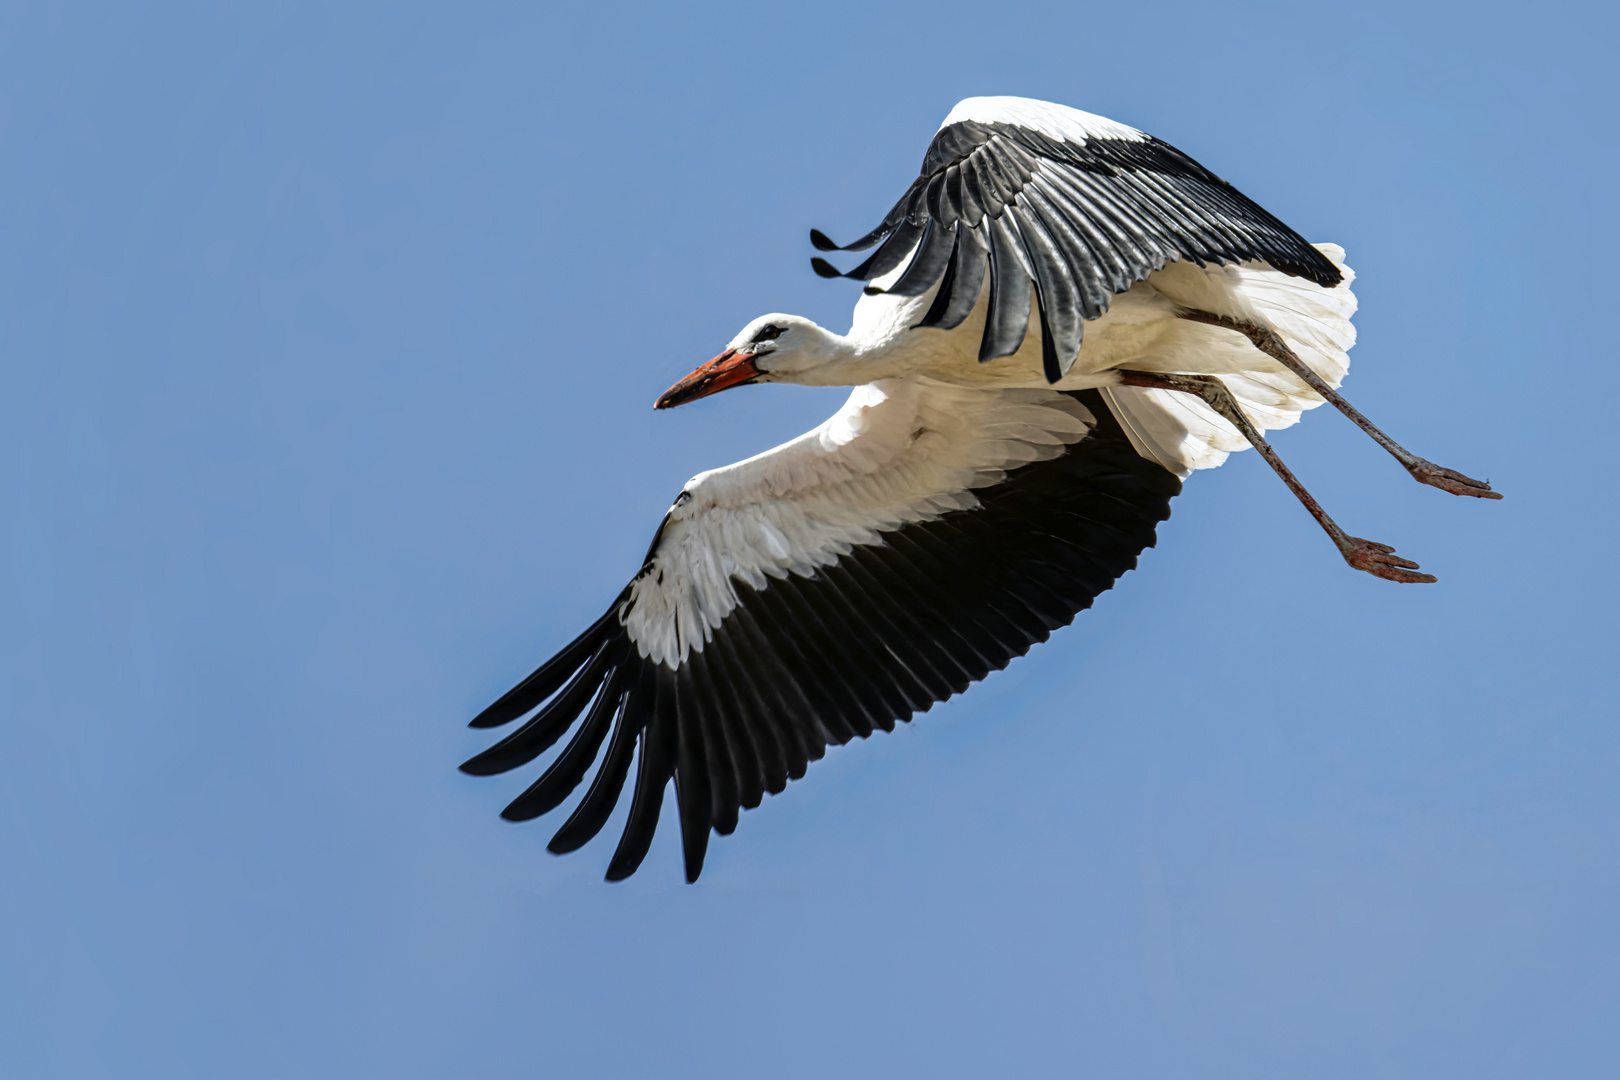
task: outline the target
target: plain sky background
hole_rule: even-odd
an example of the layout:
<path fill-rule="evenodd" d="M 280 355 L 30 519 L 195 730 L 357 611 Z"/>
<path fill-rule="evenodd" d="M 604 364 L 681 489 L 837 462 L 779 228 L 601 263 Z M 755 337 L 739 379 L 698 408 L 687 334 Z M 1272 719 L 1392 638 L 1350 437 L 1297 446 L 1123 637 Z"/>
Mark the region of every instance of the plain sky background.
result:
<path fill-rule="evenodd" d="M 1616 26 L 1602 5 L 936 3 L 692 6 L 23 5 L 0 9 L 0 1072 L 37 1077 L 1613 1077 L 1620 1068 L 1620 728 L 1615 661 Z M 1323 409 L 1275 442 L 1341 523 L 1419 560 L 1441 583 L 1399 587 L 1350 571 L 1253 453 L 1193 478 L 1139 569 L 1047 645 L 907 728 L 838 750 L 712 845 L 703 881 L 684 886 L 673 829 L 627 885 L 600 881 L 622 814 L 583 852 L 558 860 L 543 850 L 560 817 L 515 827 L 495 815 L 538 771 L 474 780 L 454 767 L 491 740 L 464 722 L 598 614 L 634 570 L 661 512 L 688 476 L 796 436 L 835 409 L 843 392 L 751 387 L 661 415 L 650 402 L 758 313 L 787 309 L 845 330 L 856 287 L 811 275 L 809 226 L 846 238 L 874 224 L 911 179 L 933 129 L 958 98 L 987 92 L 1047 97 L 1145 128 L 1188 152 L 1307 235 L 1346 246 L 1361 302 L 1349 397 L 1415 451 L 1495 483 L 1508 499 L 1488 505 L 1420 487 L 1346 422 Z"/>

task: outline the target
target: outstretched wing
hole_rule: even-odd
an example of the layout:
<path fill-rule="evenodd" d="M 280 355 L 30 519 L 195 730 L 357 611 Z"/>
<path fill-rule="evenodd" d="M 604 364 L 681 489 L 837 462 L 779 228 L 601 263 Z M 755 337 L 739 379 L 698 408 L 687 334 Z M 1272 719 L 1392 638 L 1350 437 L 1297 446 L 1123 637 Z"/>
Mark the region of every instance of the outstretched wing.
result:
<path fill-rule="evenodd" d="M 1096 391 L 967 389 L 912 379 L 858 387 L 841 412 L 791 444 L 691 480 L 662 522 L 641 570 L 599 621 L 472 722 L 486 728 L 528 717 L 514 732 L 461 767 L 479 776 L 530 763 L 573 729 L 573 736 L 535 782 L 502 812 L 512 821 L 532 818 L 557 808 L 597 765 L 587 792 L 548 845 L 554 853 L 575 850 L 601 831 L 634 764 L 636 774 L 628 820 L 606 875 L 614 881 L 633 873 L 648 851 L 669 780 L 675 780 L 688 881 L 700 874 L 710 831 L 729 834 L 740 813 L 803 774 L 828 746 L 887 729 L 967 688 L 1067 623 L 1136 562 L 1181 484 L 1173 474 L 1136 453 Z"/>
<path fill-rule="evenodd" d="M 967 98 L 951 112 L 927 149 L 919 177 L 874 231 L 842 248 L 815 229 L 810 236 L 818 250 L 860 251 L 878 245 L 872 256 L 845 275 L 820 257 L 812 261 L 819 275 L 870 280 L 894 271 L 911 255 L 910 265 L 887 291 L 917 297 L 939 282 L 938 294 L 919 326 L 953 329 L 972 311 L 988 276 L 989 306 L 979 356 L 981 362 L 1017 352 L 1028 330 L 1032 286 L 1038 302 L 1045 374 L 1054 383 L 1071 367 L 1081 346 L 1084 322 L 1105 313 L 1112 298 L 1172 260 L 1222 264 L 1257 261 L 1331 289 L 1341 278 L 1333 264 L 1294 231 L 1185 154 L 1146 133 L 1077 110 L 1024 98 Z"/>

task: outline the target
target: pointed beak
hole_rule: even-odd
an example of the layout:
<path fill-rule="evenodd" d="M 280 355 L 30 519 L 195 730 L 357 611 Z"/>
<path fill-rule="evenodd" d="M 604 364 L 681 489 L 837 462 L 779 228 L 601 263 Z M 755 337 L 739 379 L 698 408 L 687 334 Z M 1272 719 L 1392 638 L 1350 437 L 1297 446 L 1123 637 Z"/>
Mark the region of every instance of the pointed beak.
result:
<path fill-rule="evenodd" d="M 749 382 L 759 377 L 760 373 L 754 364 L 754 355 L 728 349 L 678 382 L 664 393 L 655 403 L 655 409 L 666 409 Z"/>

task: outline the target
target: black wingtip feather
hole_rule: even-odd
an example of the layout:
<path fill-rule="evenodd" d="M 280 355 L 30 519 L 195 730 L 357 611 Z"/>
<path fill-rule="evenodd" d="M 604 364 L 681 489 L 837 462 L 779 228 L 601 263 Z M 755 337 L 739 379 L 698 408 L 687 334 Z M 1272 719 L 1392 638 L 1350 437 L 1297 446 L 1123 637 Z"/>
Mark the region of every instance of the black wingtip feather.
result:
<path fill-rule="evenodd" d="M 812 227 L 810 231 L 810 241 L 816 249 L 822 251 L 832 251 L 839 250 L 840 246 L 819 230 Z"/>
<path fill-rule="evenodd" d="M 501 811 L 500 817 L 513 822 L 531 820 L 556 808 L 576 789 L 596 757 L 623 700 L 621 675 L 615 672 L 603 688 L 583 723 L 563 751 L 532 785 Z"/>
<path fill-rule="evenodd" d="M 611 620 L 616 616 L 619 604 L 629 595 L 628 587 L 609 610 L 568 645 L 468 723 L 471 728 L 488 728 L 501 726 L 521 717 L 561 688 L 594 653 L 609 630 Z"/>
<path fill-rule="evenodd" d="M 1056 349 L 1052 332 L 1048 321 L 1045 303 L 1038 303 L 1039 313 L 1039 324 L 1042 337 L 1042 352 L 1043 374 L 1049 384 L 1056 384 L 1064 377 L 1064 371 Z"/>
<path fill-rule="evenodd" d="M 547 845 L 547 850 L 560 855 L 576 850 L 595 836 L 605 824 L 619 798 L 632 763 L 637 739 L 650 717 L 651 676 L 643 667 L 638 683 L 631 688 L 620 710 L 603 760 L 585 796 Z"/>
<path fill-rule="evenodd" d="M 616 660 L 614 643 L 604 642 L 590 659 L 575 675 L 534 717 L 498 743 L 463 763 L 459 768 L 466 774 L 482 776 L 495 775 L 528 763 L 556 742 L 597 694 L 603 679 L 613 667 Z"/>
<path fill-rule="evenodd" d="M 612 882 L 624 880 L 637 870 L 647 855 L 660 818 L 665 791 L 674 772 L 677 752 L 678 724 L 675 701 L 674 672 L 659 664 L 655 676 L 654 698 L 649 719 L 641 731 L 639 763 L 627 821 L 606 873 L 606 880 Z"/>
<path fill-rule="evenodd" d="M 676 791 L 680 817 L 685 875 L 688 884 L 695 883 L 701 874 L 706 855 L 711 827 L 709 816 L 710 794 L 702 768 L 687 769 L 685 775 L 689 779 L 683 779 L 682 769 L 676 768 Z"/>
<path fill-rule="evenodd" d="M 826 260 L 819 257 L 814 257 L 810 260 L 813 271 L 820 277 L 829 279 L 842 277 L 843 273 Z"/>

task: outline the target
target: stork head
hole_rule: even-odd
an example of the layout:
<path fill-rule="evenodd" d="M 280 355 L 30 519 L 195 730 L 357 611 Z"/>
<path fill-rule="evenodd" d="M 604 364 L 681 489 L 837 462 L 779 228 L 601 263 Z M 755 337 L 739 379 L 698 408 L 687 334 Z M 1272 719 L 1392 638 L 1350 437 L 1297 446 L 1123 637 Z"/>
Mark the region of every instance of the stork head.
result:
<path fill-rule="evenodd" d="M 777 313 L 760 316 L 748 324 L 720 354 L 675 384 L 656 401 L 655 408 L 667 409 L 739 385 L 756 382 L 781 382 L 820 385 L 849 384 L 842 367 L 854 356 L 849 340 L 825 330 L 807 318 Z"/>

